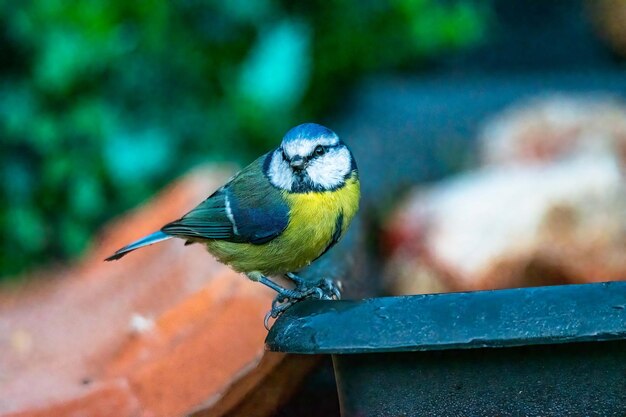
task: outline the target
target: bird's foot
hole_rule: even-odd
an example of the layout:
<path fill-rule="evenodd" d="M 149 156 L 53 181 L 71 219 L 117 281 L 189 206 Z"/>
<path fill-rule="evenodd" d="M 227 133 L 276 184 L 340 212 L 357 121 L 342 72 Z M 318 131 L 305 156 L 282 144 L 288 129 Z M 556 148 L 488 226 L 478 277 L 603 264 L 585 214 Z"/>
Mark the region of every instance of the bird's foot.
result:
<path fill-rule="evenodd" d="M 275 319 L 291 306 L 297 302 L 309 297 L 313 297 L 323 299 L 323 291 L 319 288 L 315 287 L 309 288 L 296 287 L 295 289 L 291 290 L 280 291 L 273 301 L 271 310 L 266 315 L 264 321 L 265 328 L 269 330 L 269 319 Z"/>
<path fill-rule="evenodd" d="M 328 300 L 341 300 L 341 294 L 342 286 L 340 281 L 336 282 L 331 279 L 327 278 L 323 278 L 318 282 L 317 287 L 322 290 L 323 296 L 319 299 Z"/>
<path fill-rule="evenodd" d="M 288 273 L 287 277 L 296 283 L 296 288 L 291 290 L 287 289 L 280 290 L 272 303 L 272 309 L 266 314 L 264 322 L 266 329 L 269 329 L 269 320 L 277 318 L 286 310 L 294 304 L 306 298 L 313 298 L 323 300 L 337 300 L 341 298 L 341 285 L 336 285 L 333 280 L 326 278 L 322 279 L 315 285 L 310 286 L 301 278 L 294 274 Z"/>
<path fill-rule="evenodd" d="M 296 302 L 300 300 L 293 300 L 295 299 L 286 298 L 279 294 L 273 301 L 271 310 L 266 313 L 264 320 L 264 324 L 265 328 L 269 331 L 269 323 L 270 319 L 275 319 L 280 316 L 283 312 Z"/>
<path fill-rule="evenodd" d="M 324 278 L 319 281 L 314 285 L 310 286 L 304 279 L 293 273 L 286 273 L 286 277 L 291 280 L 296 284 L 296 290 L 307 291 L 311 289 L 315 289 L 319 299 L 326 300 L 337 300 L 341 298 L 341 283 L 339 282 L 335 283 L 332 279 Z"/>

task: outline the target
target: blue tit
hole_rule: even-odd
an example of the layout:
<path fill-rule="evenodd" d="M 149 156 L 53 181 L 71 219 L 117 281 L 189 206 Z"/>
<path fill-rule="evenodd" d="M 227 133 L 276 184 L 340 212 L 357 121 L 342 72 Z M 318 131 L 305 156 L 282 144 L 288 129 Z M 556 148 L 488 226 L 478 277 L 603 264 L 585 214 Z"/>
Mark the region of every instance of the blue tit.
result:
<path fill-rule="evenodd" d="M 273 318 L 294 302 L 311 295 L 321 298 L 339 298 L 338 288 L 332 283 L 324 280 L 312 287 L 293 273 L 309 264 L 324 254 L 342 238 L 359 207 L 360 187 L 357 167 L 352 153 L 332 130 L 312 122 L 294 127 L 287 132 L 278 148 L 263 155 L 239 172 L 227 183 L 183 217 L 163 226 L 161 230 L 140 239 L 120 249 L 106 260 L 116 260 L 136 249 L 175 237 L 184 239 L 189 243 L 201 243 L 221 262 L 278 292 L 270 313 Z M 296 283 L 295 289 L 287 289 L 268 277 L 283 275 Z"/>

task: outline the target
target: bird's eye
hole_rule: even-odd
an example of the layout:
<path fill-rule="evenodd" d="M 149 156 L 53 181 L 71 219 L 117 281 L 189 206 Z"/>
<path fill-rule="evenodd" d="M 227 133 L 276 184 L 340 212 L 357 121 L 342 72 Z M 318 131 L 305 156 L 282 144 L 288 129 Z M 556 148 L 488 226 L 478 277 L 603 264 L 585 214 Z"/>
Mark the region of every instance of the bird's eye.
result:
<path fill-rule="evenodd" d="M 320 145 L 318 145 L 314 150 L 314 155 L 319 156 L 324 155 L 326 151 L 324 147 Z"/>

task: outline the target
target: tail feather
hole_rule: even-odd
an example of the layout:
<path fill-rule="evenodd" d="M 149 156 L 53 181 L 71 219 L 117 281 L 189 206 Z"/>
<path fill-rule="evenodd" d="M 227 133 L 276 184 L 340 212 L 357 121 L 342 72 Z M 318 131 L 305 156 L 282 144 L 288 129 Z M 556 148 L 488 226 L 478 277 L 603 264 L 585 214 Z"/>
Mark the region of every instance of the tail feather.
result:
<path fill-rule="evenodd" d="M 107 261 L 118 260 L 127 254 L 137 249 L 172 238 L 172 236 L 168 235 L 161 231 L 157 231 L 134 242 L 116 251 L 114 254 L 104 260 Z"/>

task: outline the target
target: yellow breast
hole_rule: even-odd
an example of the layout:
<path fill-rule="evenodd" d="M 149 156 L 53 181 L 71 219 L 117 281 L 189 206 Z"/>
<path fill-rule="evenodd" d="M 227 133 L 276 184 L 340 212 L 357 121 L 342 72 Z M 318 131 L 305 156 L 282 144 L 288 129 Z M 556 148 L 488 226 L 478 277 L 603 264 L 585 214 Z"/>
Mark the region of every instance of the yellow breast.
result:
<path fill-rule="evenodd" d="M 221 261 L 232 266 L 236 270 L 243 272 L 258 271 L 266 275 L 280 274 L 295 271 L 307 265 L 320 256 L 333 241 L 338 218 L 342 216 L 340 236 L 345 232 L 358 209 L 360 193 L 360 186 L 356 172 L 348 179 L 342 188 L 332 191 L 301 193 L 284 193 L 284 197 L 290 209 L 289 223 L 284 233 L 267 243 L 260 245 L 213 241 L 207 243 L 207 249 Z"/>

